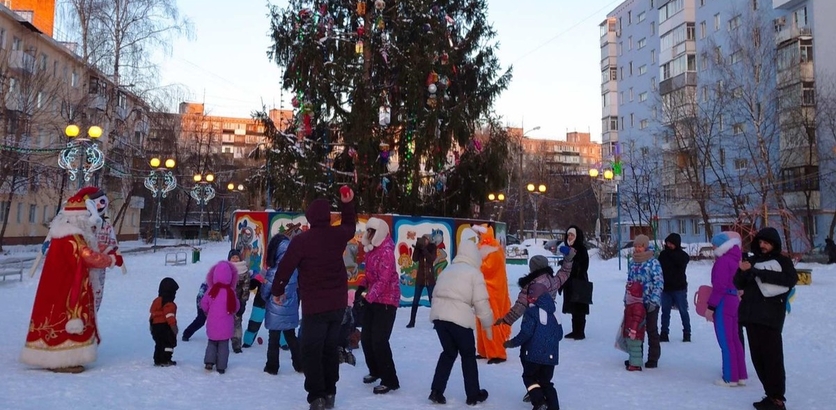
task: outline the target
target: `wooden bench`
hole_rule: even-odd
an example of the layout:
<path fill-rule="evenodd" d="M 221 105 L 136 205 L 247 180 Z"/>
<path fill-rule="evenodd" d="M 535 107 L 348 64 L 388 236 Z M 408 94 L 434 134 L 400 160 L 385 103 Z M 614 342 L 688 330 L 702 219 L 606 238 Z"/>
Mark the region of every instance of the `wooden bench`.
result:
<path fill-rule="evenodd" d="M 165 264 L 166 266 L 170 265 L 175 266 L 181 266 L 187 264 L 187 256 L 186 252 L 179 251 L 181 252 L 170 252 L 166 253 Z"/>
<path fill-rule="evenodd" d="M 714 256 L 713 251 L 713 247 L 709 246 L 704 246 L 699 248 L 695 254 L 691 256 L 690 260 L 700 260 L 713 259 Z"/>
<path fill-rule="evenodd" d="M 5 281 L 7 276 L 19 275 L 19 281 L 22 281 L 23 274 L 23 270 L 22 268 L 18 269 L 11 269 L 7 268 L 5 269 L 0 269 L 0 277 L 2 277 L 4 282 Z"/>

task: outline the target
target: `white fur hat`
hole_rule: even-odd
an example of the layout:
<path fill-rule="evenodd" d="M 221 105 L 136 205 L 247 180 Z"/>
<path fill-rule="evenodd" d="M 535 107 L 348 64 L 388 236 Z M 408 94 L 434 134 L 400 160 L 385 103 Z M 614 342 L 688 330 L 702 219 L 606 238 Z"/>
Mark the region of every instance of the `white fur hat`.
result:
<path fill-rule="evenodd" d="M 365 251 L 369 252 L 376 247 L 381 245 L 390 231 L 388 224 L 381 219 L 374 217 L 367 219 L 366 226 L 367 229 L 371 228 L 375 230 L 375 235 L 371 238 L 368 237 L 368 233 L 364 234 L 361 240 Z"/>

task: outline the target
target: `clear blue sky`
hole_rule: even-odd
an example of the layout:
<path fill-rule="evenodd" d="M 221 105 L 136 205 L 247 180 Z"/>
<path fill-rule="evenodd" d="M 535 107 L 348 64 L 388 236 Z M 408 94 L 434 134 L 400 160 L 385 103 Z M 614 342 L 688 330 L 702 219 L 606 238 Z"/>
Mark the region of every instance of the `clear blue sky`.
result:
<path fill-rule="evenodd" d="M 594 139 L 600 140 L 600 49 L 598 25 L 621 0 L 588 0 L 581 2 L 561 0 L 489 0 L 488 18 L 498 33 L 496 40 L 500 42 L 499 57 L 503 66 L 514 65 L 514 77 L 509 89 L 502 94 L 495 108 L 510 126 L 525 126 L 526 130 L 540 125 L 540 130 L 527 135 L 542 138 L 562 138 L 566 131 L 591 131 Z M 267 59 L 265 52 L 269 44 L 267 10 L 265 3 L 259 0 L 177 0 L 181 12 L 191 18 L 195 27 L 195 37 L 192 41 L 180 40 L 174 45 L 173 53 L 162 65 L 163 83 L 179 83 L 189 87 L 193 101 L 205 101 L 208 112 L 214 115 L 245 116 L 262 104 L 280 106 L 279 68 Z M 285 107 L 289 109 L 289 94 L 284 92 Z M 285 6 L 285 0 L 273 0 L 274 4 Z"/>

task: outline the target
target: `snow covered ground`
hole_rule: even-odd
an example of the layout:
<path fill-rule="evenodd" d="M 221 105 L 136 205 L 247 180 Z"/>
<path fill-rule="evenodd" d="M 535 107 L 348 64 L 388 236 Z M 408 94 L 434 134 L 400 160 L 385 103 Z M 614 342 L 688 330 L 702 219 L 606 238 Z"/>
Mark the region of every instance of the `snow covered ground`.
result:
<path fill-rule="evenodd" d="M 110 270 L 100 313 L 100 330 L 102 337 L 98 360 L 80 375 L 65 375 L 27 368 L 17 360 L 24 341 L 39 275 L 19 281 L 0 282 L 0 324 L 4 337 L 0 338 L 0 409 L 76 409 L 80 408 L 125 409 L 186 409 L 210 407 L 216 409 L 307 409 L 302 375 L 291 371 L 288 352 L 282 352 L 280 374 L 274 377 L 262 372 L 267 347 L 261 344 L 231 356 L 228 372 L 224 375 L 204 371 L 202 361 L 206 338 L 203 330 L 175 349 L 176 368 L 155 368 L 152 364 L 153 343 L 148 330 L 148 309 L 157 292 L 159 280 L 170 275 L 181 285 L 177 297 L 179 327 L 183 330 L 195 316 L 195 294 L 212 262 L 225 258 L 229 244 L 214 243 L 204 247 L 200 263 L 176 267 L 164 267 L 165 252 L 127 254 L 125 259 L 130 273 L 124 276 L 117 270 Z M 725 388 L 712 385 L 720 375 L 720 354 L 711 325 L 692 311 L 693 343 L 681 343 L 679 314 L 673 312 L 671 342 L 663 344 L 659 368 L 627 373 L 622 365 L 626 355 L 612 346 L 621 315 L 625 271 L 617 271 L 617 261 L 592 261 L 589 274 L 595 285 L 594 304 L 589 315 L 586 341 L 561 341 L 561 362 L 554 375 L 563 410 L 634 409 L 751 409 L 751 403 L 760 399 L 763 391 L 749 362 L 750 382 L 747 387 Z M 788 408 L 796 410 L 833 409 L 836 402 L 836 390 L 832 389 L 836 366 L 833 344 L 836 331 L 833 308 L 836 285 L 836 266 L 805 265 L 814 269 L 812 286 L 799 286 L 791 315 L 787 319 L 784 337 L 788 384 Z M 391 341 L 402 389 L 377 397 L 361 379 L 366 373 L 362 351 L 354 351 L 358 359 L 357 368 L 342 364 L 336 409 L 466 409 L 460 369 L 457 364 L 448 385 L 446 406 L 434 406 L 426 399 L 440 346 L 428 318 L 429 309 L 421 308 L 417 328 L 407 330 L 408 310 L 400 309 Z M 506 363 L 493 366 L 479 361 L 481 385 L 491 393 L 489 399 L 474 408 L 511 410 L 531 408 L 520 400 L 524 392 L 517 349 L 513 349 Z M 710 262 L 691 262 L 688 271 L 691 292 L 709 281 Z M 517 294 L 516 279 L 527 272 L 526 266 L 508 266 L 511 297 Z M 568 332 L 569 317 L 562 317 Z"/>

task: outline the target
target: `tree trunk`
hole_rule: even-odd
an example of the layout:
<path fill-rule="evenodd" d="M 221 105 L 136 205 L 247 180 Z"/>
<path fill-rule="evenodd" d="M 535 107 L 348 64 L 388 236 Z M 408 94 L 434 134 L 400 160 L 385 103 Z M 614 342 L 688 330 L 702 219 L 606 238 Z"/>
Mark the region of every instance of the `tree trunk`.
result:
<path fill-rule="evenodd" d="M 9 193 L 7 195 L 7 200 L 5 204 L 5 208 L 4 217 L 2 223 L 2 227 L 0 227 L 0 252 L 4 251 L 2 245 L 4 239 L 11 208 L 11 202 L 14 196 L 15 187 L 16 183 L 17 175 L 13 173 L 11 177 L 11 181 Z"/>

